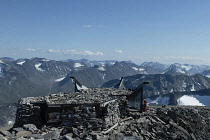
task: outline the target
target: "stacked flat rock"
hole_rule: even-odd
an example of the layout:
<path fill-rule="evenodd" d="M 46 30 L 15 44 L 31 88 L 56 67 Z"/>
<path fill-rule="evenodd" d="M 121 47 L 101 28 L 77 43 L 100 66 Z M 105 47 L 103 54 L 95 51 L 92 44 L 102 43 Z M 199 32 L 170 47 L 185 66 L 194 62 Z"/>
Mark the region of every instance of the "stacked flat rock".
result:
<path fill-rule="evenodd" d="M 46 109 L 46 106 L 51 105 L 49 106 L 56 105 L 77 105 L 70 112 L 74 115 L 67 119 L 62 119 L 61 125 L 75 128 L 74 131 L 78 129 L 77 133 L 84 136 L 86 131 L 96 131 L 106 130 L 114 124 L 119 122 L 120 118 L 124 118 L 129 115 L 128 108 L 128 104 L 126 99 L 124 95 L 128 95 L 132 92 L 125 90 L 120 90 L 109 88 L 94 88 L 92 89 L 82 90 L 81 92 L 71 93 L 66 93 L 52 94 L 48 96 L 40 97 L 31 97 L 23 98 L 19 100 L 18 109 L 17 108 L 15 127 L 21 127 L 26 124 L 30 124 L 30 123 L 34 124 L 39 128 L 43 127 L 44 123 L 43 122 L 43 109 Z M 101 116 L 96 116 L 98 111 L 102 113 Z M 40 104 L 44 105 L 45 107 L 41 109 Z M 64 111 L 60 114 L 66 114 Z M 95 105 L 97 105 L 97 112 L 95 106 Z M 121 94 L 123 96 L 117 96 Z M 88 104 L 91 106 L 86 106 Z M 50 124 L 54 120 L 51 121 Z"/>
<path fill-rule="evenodd" d="M 70 93 L 66 93 L 54 94 L 47 96 L 45 96 L 45 100 L 50 104 L 76 104 L 93 103 L 102 103 L 116 98 L 117 97 L 112 95 L 128 95 L 132 92 L 125 90 L 119 90 L 112 88 L 93 88 L 91 89 L 83 90 L 80 92 Z"/>
<path fill-rule="evenodd" d="M 39 102 L 46 102 L 49 104 L 75 104 L 94 103 L 102 103 L 116 98 L 117 97 L 113 95 L 127 95 L 131 94 L 131 91 L 125 90 L 120 90 L 112 88 L 91 88 L 89 89 L 80 91 L 82 92 L 66 93 L 52 94 L 48 96 L 38 97 L 33 97 L 21 98 L 19 102 L 19 106 L 21 104 L 29 104 Z"/>

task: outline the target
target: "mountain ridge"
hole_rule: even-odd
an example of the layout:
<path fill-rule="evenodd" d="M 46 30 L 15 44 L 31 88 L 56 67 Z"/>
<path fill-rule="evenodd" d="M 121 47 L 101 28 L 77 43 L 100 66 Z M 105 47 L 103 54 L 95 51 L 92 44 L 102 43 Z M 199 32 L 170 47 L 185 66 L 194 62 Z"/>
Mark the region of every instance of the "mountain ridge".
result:
<path fill-rule="evenodd" d="M 146 62 L 140 65 L 136 65 L 130 61 L 125 61 L 119 62 L 114 60 L 98 61 L 98 65 L 91 65 L 84 63 L 90 60 L 85 59 L 69 61 L 61 61 L 49 60 L 45 58 L 33 58 L 31 59 L 19 59 L 15 60 L 11 59 L 0 59 L 0 93 L 2 96 L 0 100 L 0 103 L 4 103 L 17 102 L 18 98 L 29 96 L 35 96 L 44 95 L 61 92 L 70 92 L 74 91 L 74 87 L 72 82 L 69 77 L 72 76 L 76 77 L 83 84 L 88 87 L 99 87 L 108 81 L 122 77 L 131 76 L 141 74 L 145 76 L 156 74 L 160 74 L 167 70 L 168 65 L 161 64 L 157 62 Z M 179 73 L 166 73 L 163 75 L 179 75 Z M 176 64 L 177 67 L 183 67 L 183 64 Z M 204 68 L 208 71 L 208 66 L 200 66 Z M 184 65 L 185 69 L 186 69 L 187 65 Z M 187 67 L 192 67 L 191 65 Z M 191 69 L 187 69 L 188 71 Z M 134 86 L 138 86 L 137 84 Z"/>

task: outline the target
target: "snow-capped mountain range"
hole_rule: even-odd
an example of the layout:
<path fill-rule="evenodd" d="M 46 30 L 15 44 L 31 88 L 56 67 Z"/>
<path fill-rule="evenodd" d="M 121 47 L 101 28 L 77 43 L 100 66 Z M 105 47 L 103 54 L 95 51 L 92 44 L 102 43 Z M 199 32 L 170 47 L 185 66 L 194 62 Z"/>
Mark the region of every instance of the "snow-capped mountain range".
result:
<path fill-rule="evenodd" d="M 30 96 L 36 96 L 43 95 L 60 92 L 66 92 L 73 91 L 73 86 L 72 82 L 69 77 L 74 76 L 82 83 L 83 83 L 89 87 L 97 87 L 101 85 L 105 82 L 123 76 L 128 76 L 143 73 L 155 72 L 155 70 L 150 70 L 150 68 L 137 65 L 128 61 L 126 62 L 118 62 L 110 61 L 98 62 L 99 65 L 96 65 L 96 61 L 92 62 L 90 61 L 91 65 L 87 65 L 87 60 L 83 60 L 79 61 L 77 60 L 73 61 L 60 61 L 50 60 L 43 58 L 21 59 L 15 60 L 7 58 L 1 58 L 0 61 L 0 92 L 1 96 L 0 99 L 0 103 L 4 103 L 15 102 L 21 97 Z"/>
<path fill-rule="evenodd" d="M 91 61 L 86 59 L 76 60 L 70 60 L 60 61 L 50 60 L 43 58 L 21 59 L 15 60 L 11 58 L 5 57 L 0 59 L 0 92 L 1 96 L 0 99 L 0 103 L 4 103 L 17 102 L 18 98 L 29 96 L 35 96 L 44 95 L 61 92 L 67 92 L 74 91 L 74 87 L 72 82 L 69 77 L 72 76 L 76 77 L 81 83 L 88 87 L 98 87 L 111 80 L 115 79 L 119 79 L 120 77 L 131 76 L 134 78 L 130 83 L 137 83 L 130 87 L 132 88 L 137 87 L 141 80 L 136 81 L 135 77 L 139 78 L 137 74 L 141 74 L 142 81 L 147 79 L 142 78 L 149 76 L 151 81 L 155 81 L 154 84 L 154 88 L 157 85 L 162 85 L 159 83 L 164 83 L 161 79 L 165 79 L 165 84 L 168 80 L 171 81 L 176 81 L 175 79 L 179 78 L 181 79 L 179 75 L 185 75 L 185 84 L 186 83 L 185 87 L 176 84 L 176 82 L 168 82 L 168 85 L 160 86 L 153 93 L 147 95 L 155 95 L 160 91 L 170 92 L 176 89 L 179 91 L 189 91 L 194 89 L 197 90 L 208 88 L 209 84 L 208 84 L 207 80 L 201 81 L 206 78 L 201 77 L 199 82 L 193 84 L 193 78 L 186 78 L 186 76 L 192 75 L 196 73 L 201 73 L 205 70 L 210 70 L 210 66 L 198 66 L 183 64 L 185 65 L 179 64 L 166 65 L 155 62 L 146 62 L 139 65 L 135 64 L 130 61 L 125 61 L 119 62 L 115 60 L 97 61 Z M 158 73 L 159 75 L 159 81 L 158 80 Z M 196 79 L 196 76 L 193 77 Z"/>
<path fill-rule="evenodd" d="M 194 76 L 182 75 L 175 75 L 155 74 L 149 75 L 141 74 L 137 74 L 139 75 L 129 76 L 124 78 L 124 84 L 127 89 L 134 89 L 140 85 L 142 83 L 146 81 L 150 83 L 151 84 L 145 85 L 145 89 L 144 93 L 145 97 L 156 96 L 168 94 L 186 92 L 201 91 L 199 90 L 209 89 L 210 87 L 210 79 L 206 77 L 199 74 L 193 75 Z M 104 87 L 112 87 L 120 81 L 117 79 L 106 82 L 101 86 Z"/>

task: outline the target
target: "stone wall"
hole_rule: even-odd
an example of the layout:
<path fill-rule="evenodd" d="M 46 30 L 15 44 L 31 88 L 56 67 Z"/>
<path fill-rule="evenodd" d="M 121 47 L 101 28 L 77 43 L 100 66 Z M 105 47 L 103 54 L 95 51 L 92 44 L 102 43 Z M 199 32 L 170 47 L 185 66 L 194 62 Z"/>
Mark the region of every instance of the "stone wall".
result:
<path fill-rule="evenodd" d="M 41 110 L 40 106 L 34 106 L 34 105 L 27 102 L 24 102 L 23 99 L 20 99 L 18 105 L 16 114 L 16 118 L 14 126 L 17 127 L 23 126 L 25 124 L 34 124 L 38 127 L 41 127 L 43 124 L 43 118 L 41 116 Z"/>
<path fill-rule="evenodd" d="M 33 124 L 37 126 L 37 127 L 41 127 L 45 125 L 56 125 L 55 120 L 54 122 L 52 118 L 48 117 L 54 113 L 57 113 L 59 121 L 58 120 L 57 125 L 63 125 L 73 127 L 87 128 L 91 130 L 97 130 L 106 129 L 119 122 L 120 119 L 123 118 L 127 117 L 129 114 L 129 110 L 127 101 L 125 97 L 117 97 L 119 98 L 113 100 L 112 102 L 108 102 L 104 104 L 87 104 L 89 105 L 84 104 L 80 104 L 67 111 L 67 110 L 58 112 L 54 111 L 48 112 L 49 108 L 47 108 L 47 104 L 43 103 L 38 104 L 38 102 L 32 102 L 34 101 L 33 97 L 26 100 L 25 98 L 19 100 L 18 108 L 17 109 L 15 127 L 21 127 L 25 124 Z M 61 107 L 60 109 L 58 108 L 60 110 L 64 109 Z"/>

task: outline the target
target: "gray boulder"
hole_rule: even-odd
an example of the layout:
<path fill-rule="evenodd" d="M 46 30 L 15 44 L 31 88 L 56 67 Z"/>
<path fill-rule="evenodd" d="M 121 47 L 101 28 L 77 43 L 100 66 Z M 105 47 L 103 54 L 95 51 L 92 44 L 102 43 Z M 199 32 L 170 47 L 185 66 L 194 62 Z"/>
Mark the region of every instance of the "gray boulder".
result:
<path fill-rule="evenodd" d="M 33 133 L 37 133 L 38 131 L 37 127 L 33 124 L 26 124 L 24 125 L 23 126 L 24 130 L 31 131 Z"/>

